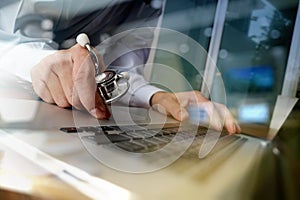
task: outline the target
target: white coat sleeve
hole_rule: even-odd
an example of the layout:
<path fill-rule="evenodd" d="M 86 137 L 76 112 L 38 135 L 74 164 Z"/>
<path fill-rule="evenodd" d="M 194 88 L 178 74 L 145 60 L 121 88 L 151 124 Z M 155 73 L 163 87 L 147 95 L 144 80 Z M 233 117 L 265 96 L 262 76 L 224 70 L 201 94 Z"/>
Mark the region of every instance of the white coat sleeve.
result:
<path fill-rule="evenodd" d="M 30 71 L 32 67 L 45 57 L 55 52 L 55 48 L 48 42 L 51 40 L 44 38 L 30 38 L 26 37 L 20 33 L 20 31 L 16 30 L 17 22 L 18 15 L 27 10 L 24 10 L 25 5 L 23 0 L 16 1 L 12 1 L 4 0 L 0 6 L 0 69 L 11 73 L 29 81 L 31 80 L 30 75 Z"/>
<path fill-rule="evenodd" d="M 51 49 L 48 45 L 42 42 L 36 42 L 20 44 L 7 44 L 3 45 L 0 41 L 1 45 L 0 54 L 1 54 L 0 59 L 0 69 L 15 75 L 27 81 L 31 81 L 30 72 L 31 68 L 35 65 L 41 60 L 47 56 L 55 52 L 55 50 Z"/>
<path fill-rule="evenodd" d="M 163 90 L 156 87 L 150 84 L 144 77 L 144 70 L 152 43 L 153 39 L 153 34 L 154 29 L 148 27 L 146 28 L 138 29 L 122 32 L 121 34 L 111 37 L 109 43 L 106 43 L 106 52 L 104 55 L 104 61 L 105 65 L 114 70 L 118 72 L 126 71 L 129 72 L 130 77 L 129 79 L 130 89 L 120 101 L 124 104 L 132 106 L 142 107 L 149 108 L 151 98 L 155 93 Z M 101 49 L 103 47 L 97 47 Z"/>
<path fill-rule="evenodd" d="M 100 47 L 100 49 L 106 49 L 104 56 L 104 63 L 110 68 L 119 72 L 128 71 L 130 75 L 129 84 L 130 82 L 130 89 L 120 101 L 127 105 L 147 108 L 151 106 L 150 101 L 154 93 L 164 91 L 152 85 L 144 78 L 144 73 L 145 65 L 147 62 L 150 50 L 153 46 L 154 34 L 162 17 L 161 12 L 165 1 L 156 1 L 157 5 L 148 5 L 142 8 L 143 12 L 146 17 L 142 19 L 138 19 L 133 23 L 124 23 L 115 31 L 113 36 L 104 44 L 104 48 Z M 133 13 L 132 11 L 129 18 L 134 18 L 140 14 Z"/>

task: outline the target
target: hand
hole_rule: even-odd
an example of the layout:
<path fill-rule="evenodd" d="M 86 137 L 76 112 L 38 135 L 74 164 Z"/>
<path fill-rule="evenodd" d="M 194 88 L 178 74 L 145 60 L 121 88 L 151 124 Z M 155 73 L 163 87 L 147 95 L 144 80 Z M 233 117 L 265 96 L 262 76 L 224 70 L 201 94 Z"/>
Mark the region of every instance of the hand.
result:
<path fill-rule="evenodd" d="M 236 120 L 232 115 L 228 109 L 222 104 L 210 102 L 207 98 L 203 97 L 199 91 L 191 91 L 189 92 L 174 93 L 162 92 L 158 92 L 153 95 L 151 99 L 151 105 L 159 111 L 167 114 L 173 116 L 177 120 L 181 121 L 186 119 L 190 116 L 186 108 L 189 105 L 195 105 L 206 111 L 209 121 L 210 125 L 215 129 L 221 131 L 223 128 L 223 122 L 225 127 L 229 134 L 238 133 L 242 132 Z"/>
<path fill-rule="evenodd" d="M 61 107 L 68 107 L 73 106 L 77 109 L 86 110 L 96 118 L 101 119 L 110 118 L 110 112 L 100 96 L 96 91 L 95 74 L 95 69 L 88 52 L 86 49 L 77 44 L 68 50 L 61 50 L 45 58 L 31 69 L 31 75 L 33 87 L 36 93 L 47 103 L 54 103 Z"/>

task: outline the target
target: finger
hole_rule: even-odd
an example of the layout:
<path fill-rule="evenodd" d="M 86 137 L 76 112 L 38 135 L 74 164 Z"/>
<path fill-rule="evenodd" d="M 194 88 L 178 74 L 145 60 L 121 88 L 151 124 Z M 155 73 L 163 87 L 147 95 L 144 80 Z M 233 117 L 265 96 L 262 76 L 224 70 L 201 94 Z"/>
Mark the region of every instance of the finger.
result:
<path fill-rule="evenodd" d="M 32 82 L 33 88 L 36 93 L 41 99 L 47 103 L 51 103 L 51 104 L 55 103 L 55 102 L 47 85 L 45 81 L 41 80 L 37 80 L 39 81 L 34 81 Z"/>
<path fill-rule="evenodd" d="M 80 101 L 85 109 L 96 118 L 100 119 L 104 119 L 106 118 L 108 114 L 107 115 L 108 110 L 102 99 L 99 96 L 95 95 L 96 90 L 95 75 L 94 69 L 89 58 L 86 58 L 81 66 L 77 67 L 78 69 L 77 74 L 75 74 L 74 85 L 76 91 L 77 91 Z M 96 105 L 97 102 L 97 107 Z"/>
<path fill-rule="evenodd" d="M 235 122 L 236 121 L 230 118 L 226 117 L 224 125 L 225 129 L 227 130 L 229 134 L 233 134 L 237 132 L 237 127 Z"/>
<path fill-rule="evenodd" d="M 184 99 L 180 101 L 179 100 L 180 106 L 180 107 L 185 108 L 190 104 L 190 103 L 188 99 Z"/>
<path fill-rule="evenodd" d="M 224 126 L 227 131 L 229 134 L 233 134 L 237 132 L 237 128 L 234 122 L 230 120 L 226 119 L 225 122 Z"/>
<path fill-rule="evenodd" d="M 95 102 L 96 108 L 97 108 L 102 111 L 102 109 L 104 109 L 104 113 L 105 113 L 104 119 L 109 119 L 111 115 L 111 114 L 107 106 L 104 102 L 104 101 L 98 92 L 96 92 L 95 95 Z"/>
<path fill-rule="evenodd" d="M 73 105 L 74 106 L 73 100 L 74 86 L 72 74 L 72 66 L 68 65 L 64 66 L 60 66 L 60 68 L 54 68 L 54 71 L 56 75 L 57 75 L 61 86 L 65 96 L 69 104 Z"/>
<path fill-rule="evenodd" d="M 65 94 L 61 85 L 61 83 L 58 77 L 55 73 L 50 73 L 48 77 L 48 85 L 47 83 L 50 92 L 56 104 L 60 107 L 69 107 L 70 105 L 70 104 L 67 99 Z"/>
<path fill-rule="evenodd" d="M 73 50 L 77 48 L 72 48 L 68 50 L 62 50 L 58 55 L 58 53 L 54 55 L 54 59 L 60 62 L 58 63 L 60 64 L 53 65 L 50 69 L 57 75 L 59 79 L 66 98 L 69 103 L 70 104 L 74 107 L 79 110 L 83 110 L 84 108 L 81 102 L 78 94 L 75 88 L 73 79 L 73 75 L 74 65 L 73 67 L 74 62 L 73 62 L 71 49 Z M 82 52 L 80 52 L 77 57 L 81 57 Z"/>
<path fill-rule="evenodd" d="M 166 94 L 166 98 L 165 98 L 161 101 L 161 105 L 166 109 L 166 112 L 172 116 L 177 120 L 182 121 L 188 118 L 188 113 L 185 108 L 181 107 L 181 106 L 175 94 L 167 93 Z"/>
<path fill-rule="evenodd" d="M 54 101 L 51 94 L 49 89 L 47 85 L 47 76 L 46 79 L 43 72 L 45 71 L 47 72 L 46 70 L 42 70 L 43 66 L 45 66 L 47 65 L 42 62 L 39 63 L 31 69 L 30 73 L 32 81 L 32 85 L 35 92 L 42 100 L 48 103 L 54 103 Z"/>
<path fill-rule="evenodd" d="M 239 133 L 241 130 L 236 120 L 226 106 L 225 106 L 221 104 L 215 103 L 216 107 L 221 115 L 221 118 L 225 119 L 224 120 L 224 126 L 226 130 L 227 130 L 229 134 Z"/>
<path fill-rule="evenodd" d="M 241 127 L 239 125 L 237 121 L 235 124 L 237 132 L 236 130 L 236 133 L 241 133 L 242 131 Z"/>
<path fill-rule="evenodd" d="M 241 129 L 238 123 L 234 118 L 228 119 L 226 117 L 225 122 L 225 127 L 229 134 L 237 134 L 241 132 Z"/>
<path fill-rule="evenodd" d="M 76 90 L 74 85 L 72 92 L 73 92 L 72 97 L 72 106 L 79 110 L 85 110 L 85 109 L 80 100 L 77 90 Z"/>
<path fill-rule="evenodd" d="M 209 122 L 209 126 L 216 130 L 221 131 L 223 126 L 223 121 L 218 112 L 215 108 L 214 104 L 211 102 L 206 102 L 198 104 L 199 105 L 205 110 L 208 116 Z"/>
<path fill-rule="evenodd" d="M 68 65 L 68 63 L 67 63 L 64 65 L 56 66 L 52 68 L 53 72 L 57 75 L 64 94 L 69 104 L 79 110 L 83 110 L 84 108 L 80 101 L 79 95 L 75 89 L 73 79 L 72 72 L 73 74 L 73 69 L 72 65 Z M 68 55 L 63 56 L 66 57 L 68 57 Z"/>
<path fill-rule="evenodd" d="M 188 92 L 185 92 L 177 93 L 178 98 L 180 102 L 187 102 L 189 104 L 195 104 L 205 102 L 209 102 L 209 100 L 203 96 L 202 95 L 199 91 L 192 91 Z"/>

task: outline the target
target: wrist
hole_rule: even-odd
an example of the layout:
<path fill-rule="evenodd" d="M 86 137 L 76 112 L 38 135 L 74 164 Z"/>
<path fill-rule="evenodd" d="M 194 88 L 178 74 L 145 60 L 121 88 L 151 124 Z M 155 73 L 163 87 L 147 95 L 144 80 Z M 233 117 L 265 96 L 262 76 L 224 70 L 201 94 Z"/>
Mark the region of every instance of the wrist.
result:
<path fill-rule="evenodd" d="M 151 107 L 154 105 L 159 103 L 164 97 L 164 96 L 168 93 L 164 91 L 160 91 L 155 93 L 151 96 L 151 97 L 149 102 Z"/>

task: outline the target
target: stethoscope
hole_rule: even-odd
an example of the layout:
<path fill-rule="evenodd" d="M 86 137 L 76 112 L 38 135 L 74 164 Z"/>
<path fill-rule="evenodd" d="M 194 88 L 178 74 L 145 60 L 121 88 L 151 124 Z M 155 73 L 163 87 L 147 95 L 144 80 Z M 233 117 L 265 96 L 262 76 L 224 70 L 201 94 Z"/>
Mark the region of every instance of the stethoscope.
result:
<path fill-rule="evenodd" d="M 108 104 L 114 102 L 120 98 L 128 91 L 129 87 L 129 76 L 128 72 L 124 72 L 118 73 L 112 70 L 106 70 L 103 72 L 100 71 L 100 66 L 98 58 L 94 50 L 90 45 L 90 41 L 88 37 L 85 33 L 82 33 L 77 36 L 76 41 L 77 43 L 88 50 L 94 64 L 95 68 L 95 78 L 98 90 L 98 91 L 104 100 L 106 104 Z"/>

